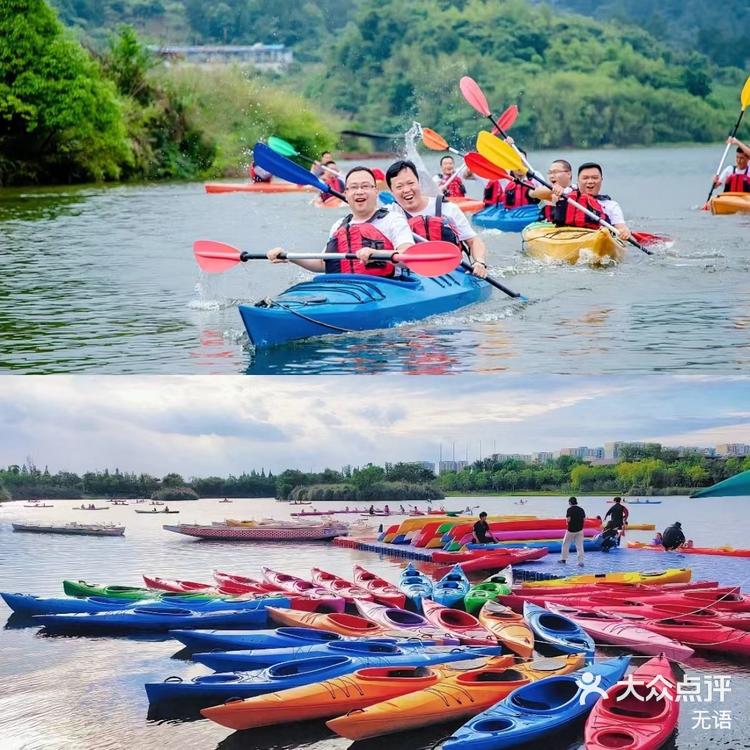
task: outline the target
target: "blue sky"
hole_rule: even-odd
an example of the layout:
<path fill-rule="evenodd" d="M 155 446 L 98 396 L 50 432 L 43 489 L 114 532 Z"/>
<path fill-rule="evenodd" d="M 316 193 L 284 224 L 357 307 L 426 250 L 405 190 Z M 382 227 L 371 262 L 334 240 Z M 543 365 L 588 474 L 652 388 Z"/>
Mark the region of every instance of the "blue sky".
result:
<path fill-rule="evenodd" d="M 282 378 L 278 377 L 82 377 L 58 376 L 3 378 L 0 390 L 0 465 L 22 463 L 29 455 L 38 466 L 75 471 L 109 467 L 161 475 L 174 470 L 188 476 L 219 475 L 262 467 L 276 471 L 288 467 L 307 469 L 403 460 L 437 460 L 441 443 L 444 457 L 449 458 L 455 441 L 457 458 L 478 459 L 481 440 L 483 452 L 527 452 L 585 445 L 593 447 L 610 440 L 649 440 L 674 445 L 713 445 L 719 442 L 750 442 L 750 379 L 693 376 L 591 377 L 520 375 L 516 376 L 412 377 L 407 376 Z"/>

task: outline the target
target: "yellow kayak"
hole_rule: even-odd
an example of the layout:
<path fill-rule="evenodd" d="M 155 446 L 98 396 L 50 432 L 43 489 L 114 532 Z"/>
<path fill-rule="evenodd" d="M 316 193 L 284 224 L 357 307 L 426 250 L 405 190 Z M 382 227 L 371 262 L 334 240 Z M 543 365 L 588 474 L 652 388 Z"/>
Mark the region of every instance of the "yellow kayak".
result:
<path fill-rule="evenodd" d="M 712 198 L 710 202 L 711 212 L 716 215 L 721 215 L 732 214 L 740 212 L 745 213 L 750 212 L 750 193 L 725 192 Z"/>
<path fill-rule="evenodd" d="M 585 574 L 550 580 L 532 581 L 523 582 L 522 588 L 566 586 L 581 584 L 604 583 L 618 583 L 652 585 L 671 583 L 688 583 L 691 579 L 692 571 L 688 568 L 671 568 L 660 571 L 642 572 L 635 571 L 615 572 L 600 574 Z"/>
<path fill-rule="evenodd" d="M 524 252 L 531 257 L 574 264 L 582 261 L 595 265 L 622 260 L 625 255 L 625 246 L 607 230 L 603 228 L 596 230 L 573 227 L 558 227 L 548 223 L 538 222 L 526 227 L 522 232 L 522 247 Z"/>

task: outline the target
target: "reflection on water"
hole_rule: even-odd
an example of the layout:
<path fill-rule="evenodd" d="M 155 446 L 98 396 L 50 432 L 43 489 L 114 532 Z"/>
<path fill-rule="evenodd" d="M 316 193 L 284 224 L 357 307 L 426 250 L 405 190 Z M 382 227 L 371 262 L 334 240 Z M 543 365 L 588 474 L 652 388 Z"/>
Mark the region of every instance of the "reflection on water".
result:
<path fill-rule="evenodd" d="M 565 153 L 575 164 L 592 157 L 606 164 L 606 189 L 624 205 L 633 228 L 670 234 L 675 242 L 649 258 L 634 250 L 620 266 L 601 269 L 545 263 L 519 255 L 520 235 L 485 232 L 492 270 L 505 284 L 526 294 L 532 302 L 523 306 L 499 293 L 477 306 L 385 332 L 322 339 L 260 353 L 250 351 L 235 305 L 272 295 L 307 275 L 295 267 L 250 261 L 220 275 L 201 274 L 192 258 L 192 241 L 203 238 L 220 240 L 253 252 L 279 244 L 297 251 L 319 249 L 335 216 L 311 207 L 309 195 L 206 194 L 200 184 L 0 190 L 0 367 L 17 372 L 182 373 L 365 373 L 398 372 L 418 374 L 514 371 L 593 374 L 691 370 L 743 370 L 750 355 L 746 329 L 750 313 L 746 240 L 750 219 L 740 216 L 714 217 L 696 209 L 715 161 L 715 147 Z M 534 165 L 544 167 L 551 154 L 535 154 Z M 665 192 L 662 174 L 680 178 Z M 429 154 L 426 162 L 435 170 L 437 161 Z"/>
<path fill-rule="evenodd" d="M 320 721 L 236 733 L 194 716 L 161 718 L 149 713 L 143 683 L 176 675 L 187 679 L 209 671 L 191 661 L 180 643 L 162 636 L 112 637 L 43 636 L 29 619 L 14 616 L 0 603 L 0 620 L 8 619 L 0 634 L 0 683 L 3 687 L 0 727 L 2 748 L 155 748 L 181 750 L 186 747 L 273 750 L 308 748 L 318 750 L 428 749 L 456 728 L 455 724 L 353 744 L 332 734 Z M 320 543 L 295 545 L 267 544 L 200 543 L 162 530 L 161 519 L 135 514 L 133 506 L 114 507 L 106 513 L 108 520 L 127 524 L 125 538 L 55 537 L 12 533 L 9 521 L 33 519 L 47 523 L 74 520 L 73 502 L 54 501 L 54 509 L 24 509 L 21 503 L 0 504 L 0 590 L 60 596 L 63 577 L 112 584 L 141 585 L 143 574 L 210 582 L 213 569 L 257 575 L 261 565 L 305 576 L 315 564 L 347 578 L 356 562 L 394 582 L 407 561 Z M 662 505 L 632 506 L 630 519 L 663 527 L 678 519 L 702 545 L 746 546 L 742 499 L 691 501 L 684 498 L 663 498 Z M 693 730 L 693 706 L 683 706 L 677 750 L 705 750 L 709 747 L 739 748 L 747 746 L 745 724 L 750 704 L 750 662 L 696 656 L 685 665 L 688 674 L 700 676 L 731 675 L 731 691 L 720 708 L 733 714 L 733 731 Z M 750 573 L 746 559 L 631 552 L 621 549 L 610 554 L 587 554 L 587 571 L 692 566 L 695 578 L 712 578 L 750 588 Z M 230 514 L 236 518 L 289 517 L 294 508 L 271 500 L 235 500 Z M 181 520 L 206 523 L 226 517 L 226 507 L 214 499 L 180 504 Z M 492 513 L 516 510 L 511 498 L 451 498 L 450 507 L 478 506 Z M 522 512 L 543 517 L 561 514 L 566 497 L 529 498 Z M 535 750 L 578 748 L 582 738 L 578 727 Z M 606 498 L 587 497 L 581 501 L 590 516 L 607 512 Z M 553 558 L 534 564 L 541 571 L 565 573 Z M 629 532 L 627 537 L 647 541 L 653 532 Z M 599 656 L 614 656 L 618 649 L 599 649 Z M 705 523 L 707 510 L 713 514 L 710 526 Z"/>

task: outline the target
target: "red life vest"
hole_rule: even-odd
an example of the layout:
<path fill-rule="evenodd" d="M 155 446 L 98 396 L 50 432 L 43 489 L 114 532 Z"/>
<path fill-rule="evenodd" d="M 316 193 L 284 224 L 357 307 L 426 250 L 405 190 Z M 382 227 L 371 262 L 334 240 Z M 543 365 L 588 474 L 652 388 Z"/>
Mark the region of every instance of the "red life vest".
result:
<path fill-rule="evenodd" d="M 353 214 L 347 215 L 335 233 L 329 240 L 326 247 L 326 253 L 354 253 L 363 248 L 371 248 L 382 251 L 393 251 L 394 247 L 391 241 L 371 223 L 375 220 L 388 215 L 387 209 L 381 208 L 373 214 L 368 221 L 360 224 L 352 224 Z M 357 259 L 325 260 L 326 273 L 344 273 L 361 274 L 390 277 L 394 275 L 396 268 L 394 264 L 389 261 L 372 261 L 366 264 Z"/>
<path fill-rule="evenodd" d="M 554 207 L 551 203 L 547 203 L 542 206 L 540 214 L 540 220 L 552 223 L 554 222 Z"/>
<path fill-rule="evenodd" d="M 484 191 L 484 205 L 488 207 L 495 207 L 503 202 L 504 191 L 501 183 L 498 179 L 487 182 Z"/>
<path fill-rule="evenodd" d="M 330 173 L 326 173 L 321 177 L 321 181 L 330 186 L 335 191 L 336 191 L 342 194 L 345 188 L 344 181 L 339 177 Z M 325 203 L 332 200 L 339 200 L 338 198 L 330 193 L 321 193 L 320 196 L 321 201 Z"/>
<path fill-rule="evenodd" d="M 734 167 L 733 172 L 725 181 L 724 188 L 724 192 L 738 192 L 743 193 L 750 192 L 750 168 L 745 169 L 743 172 L 738 172 L 736 167 Z"/>
<path fill-rule="evenodd" d="M 449 184 L 445 187 L 443 187 L 443 183 L 448 181 L 449 178 L 446 178 L 441 175 L 440 186 L 442 190 L 443 194 L 446 198 L 453 197 L 464 197 L 466 194 L 466 188 L 460 177 L 451 180 Z"/>
<path fill-rule="evenodd" d="M 411 215 L 406 212 L 407 220 L 412 232 L 430 241 L 445 241 L 457 245 L 460 243 L 457 229 L 451 220 L 442 215 L 442 210 L 443 200 L 441 195 L 436 198 L 436 210 L 434 216 Z"/>
<path fill-rule="evenodd" d="M 571 226 L 585 228 L 596 229 L 600 227 L 599 223 L 590 218 L 582 211 L 571 204 L 566 198 L 570 198 L 604 220 L 610 221 L 599 200 L 609 200 L 608 196 L 600 195 L 595 197 L 584 195 L 578 190 L 574 189 L 563 197 L 556 205 L 556 209 L 553 213 L 554 223 L 560 226 Z"/>
<path fill-rule="evenodd" d="M 529 190 L 533 187 L 525 183 L 520 183 L 513 182 L 507 186 L 505 190 L 504 203 L 505 207 L 509 209 L 516 208 L 527 205 L 540 203 L 538 199 L 529 197 Z"/>

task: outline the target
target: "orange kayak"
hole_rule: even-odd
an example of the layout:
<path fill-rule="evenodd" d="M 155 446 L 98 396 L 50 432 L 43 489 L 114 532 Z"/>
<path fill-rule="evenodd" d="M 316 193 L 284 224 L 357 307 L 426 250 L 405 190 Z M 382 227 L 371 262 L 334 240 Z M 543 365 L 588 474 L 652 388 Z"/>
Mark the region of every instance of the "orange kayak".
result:
<path fill-rule="evenodd" d="M 457 637 L 462 644 L 471 645 L 497 645 L 497 637 L 483 626 L 476 617 L 466 612 L 446 607 L 429 599 L 423 599 L 422 603 L 424 614 L 427 620 L 437 627 L 446 632 Z"/>
<path fill-rule="evenodd" d="M 485 208 L 484 202 L 481 200 L 477 200 L 464 197 L 460 198 L 452 198 L 447 199 L 452 203 L 460 208 L 463 212 L 472 214 Z"/>
<path fill-rule="evenodd" d="M 522 615 L 514 612 L 510 608 L 493 601 L 487 601 L 479 612 L 478 617 L 479 622 L 497 638 L 498 642 L 520 656 L 527 658 L 532 656 L 534 645 L 534 637 L 531 630 L 524 620 Z"/>
<path fill-rule="evenodd" d="M 330 631 L 349 637 L 368 637 L 385 635 L 386 628 L 371 621 L 358 616 L 341 613 L 317 613 L 298 610 L 267 607 L 268 616 L 276 623 L 283 626 L 304 627 Z"/>
<path fill-rule="evenodd" d="M 207 193 L 220 193 L 239 192 L 262 193 L 282 193 L 299 192 L 307 190 L 305 186 L 282 182 L 259 183 L 251 182 L 249 183 L 205 183 L 204 188 Z"/>
<path fill-rule="evenodd" d="M 296 687 L 243 700 L 203 709 L 202 715 L 220 724 L 236 730 L 338 716 L 407 693 L 428 689 L 453 672 L 448 666 L 428 667 L 399 666 L 395 667 L 371 667 L 358 670 L 351 674 L 313 684 Z M 509 657 L 497 657 L 500 661 Z"/>
<path fill-rule="evenodd" d="M 572 672 L 584 666 L 584 654 L 573 654 L 504 668 L 494 660 L 485 666 L 445 677 L 436 684 L 374 704 L 361 710 L 328 721 L 327 726 L 338 734 L 353 741 L 396 732 L 410 730 L 443 722 L 468 719 L 487 709 L 519 687 L 539 679 Z"/>
<path fill-rule="evenodd" d="M 720 215 L 750 212 L 750 193 L 725 192 L 716 196 L 711 199 L 710 205 L 712 213 L 716 215 Z"/>

